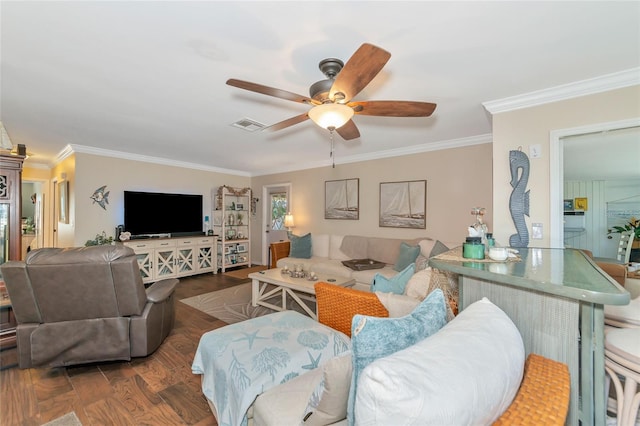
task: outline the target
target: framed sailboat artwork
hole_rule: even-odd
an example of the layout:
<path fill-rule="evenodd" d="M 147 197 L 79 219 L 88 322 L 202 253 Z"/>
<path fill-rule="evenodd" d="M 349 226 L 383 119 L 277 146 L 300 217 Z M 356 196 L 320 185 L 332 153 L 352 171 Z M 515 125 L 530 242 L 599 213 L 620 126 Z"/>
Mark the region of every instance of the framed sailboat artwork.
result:
<path fill-rule="evenodd" d="M 325 219 L 334 219 L 359 220 L 359 178 L 347 179 L 325 181 Z"/>
<path fill-rule="evenodd" d="M 426 229 L 426 180 L 418 180 L 414 181 L 386 182 L 380 183 L 380 202 L 379 225 L 381 227 L 410 228 L 415 229 Z"/>

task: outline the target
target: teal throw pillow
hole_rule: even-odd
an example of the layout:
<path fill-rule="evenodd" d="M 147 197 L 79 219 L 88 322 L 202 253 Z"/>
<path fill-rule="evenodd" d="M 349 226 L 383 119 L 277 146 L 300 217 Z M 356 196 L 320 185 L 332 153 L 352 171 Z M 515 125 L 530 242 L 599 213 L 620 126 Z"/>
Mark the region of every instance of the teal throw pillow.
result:
<path fill-rule="evenodd" d="M 408 347 L 432 335 L 442 328 L 447 322 L 445 299 L 442 290 L 437 289 L 432 292 L 407 316 L 395 318 L 378 318 L 358 314 L 354 316 L 351 327 L 352 335 L 352 364 L 353 370 L 348 405 L 347 417 L 349 426 L 355 424 L 354 407 L 357 383 L 360 374 L 367 365 L 380 358 L 385 357 Z"/>
<path fill-rule="evenodd" d="M 446 245 L 441 242 L 441 241 L 437 240 L 432 249 L 429 255 L 429 258 L 433 257 L 448 251 L 450 250 Z"/>
<path fill-rule="evenodd" d="M 390 279 L 378 273 L 374 277 L 371 286 L 371 292 L 381 292 L 388 293 L 403 294 L 406 286 L 409 280 L 415 273 L 415 264 L 411 263 L 403 270 Z"/>
<path fill-rule="evenodd" d="M 301 258 L 308 259 L 312 257 L 312 245 L 311 234 L 309 233 L 303 236 L 297 236 L 291 233 L 288 233 L 288 237 L 290 241 L 290 251 L 289 256 L 293 258 Z"/>
<path fill-rule="evenodd" d="M 403 241 L 400 246 L 400 252 L 393 269 L 398 272 L 403 271 L 406 267 L 415 262 L 417 258 L 420 253 L 420 245 L 411 246 Z"/>

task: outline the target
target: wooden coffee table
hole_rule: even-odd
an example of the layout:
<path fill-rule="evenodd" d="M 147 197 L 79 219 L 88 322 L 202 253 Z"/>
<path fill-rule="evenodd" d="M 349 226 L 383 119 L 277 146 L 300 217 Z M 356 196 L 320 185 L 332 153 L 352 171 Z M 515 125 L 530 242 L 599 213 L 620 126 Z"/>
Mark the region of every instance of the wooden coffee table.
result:
<path fill-rule="evenodd" d="M 349 287 L 355 285 L 355 280 L 350 278 L 334 276 L 323 274 L 317 274 L 318 280 L 311 281 L 306 278 L 292 278 L 290 275 L 281 273 L 281 269 L 277 268 L 252 273 L 247 276 L 252 279 L 252 306 L 263 306 L 278 311 L 282 311 L 287 309 L 287 296 L 290 296 L 312 319 L 317 319 L 316 315 L 302 299 L 315 302 L 315 292 L 314 285 L 318 282 L 326 282 L 340 286 Z M 267 301 L 279 295 L 281 296 L 281 305 L 279 306 Z"/>

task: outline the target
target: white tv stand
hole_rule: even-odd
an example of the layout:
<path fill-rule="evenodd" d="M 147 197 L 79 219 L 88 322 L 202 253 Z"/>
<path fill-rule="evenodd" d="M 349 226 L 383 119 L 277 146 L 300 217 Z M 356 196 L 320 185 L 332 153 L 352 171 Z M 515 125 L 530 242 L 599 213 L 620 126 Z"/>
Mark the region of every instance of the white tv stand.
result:
<path fill-rule="evenodd" d="M 166 278 L 175 278 L 210 272 L 217 273 L 216 260 L 214 249 L 214 236 L 198 236 L 167 238 L 151 237 L 131 240 L 123 242 L 124 245 L 132 248 L 136 254 L 142 277 L 144 283 L 154 282 Z"/>

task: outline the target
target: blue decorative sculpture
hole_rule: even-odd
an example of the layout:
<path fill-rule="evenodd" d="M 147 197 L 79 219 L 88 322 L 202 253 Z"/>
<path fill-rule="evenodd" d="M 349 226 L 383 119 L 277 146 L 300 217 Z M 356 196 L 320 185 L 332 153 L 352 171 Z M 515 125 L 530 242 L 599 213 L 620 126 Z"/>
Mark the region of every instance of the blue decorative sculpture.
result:
<path fill-rule="evenodd" d="M 511 150 L 509 154 L 511 177 L 510 183 L 513 188 L 510 198 L 509 205 L 510 213 L 516 229 L 517 233 L 510 236 L 509 243 L 511 247 L 527 247 L 529 243 L 529 235 L 524 216 L 529 216 L 530 200 L 530 192 L 526 188 L 528 182 L 530 165 L 529 160 L 526 154 L 520 150 Z"/>

